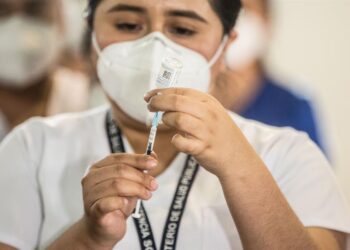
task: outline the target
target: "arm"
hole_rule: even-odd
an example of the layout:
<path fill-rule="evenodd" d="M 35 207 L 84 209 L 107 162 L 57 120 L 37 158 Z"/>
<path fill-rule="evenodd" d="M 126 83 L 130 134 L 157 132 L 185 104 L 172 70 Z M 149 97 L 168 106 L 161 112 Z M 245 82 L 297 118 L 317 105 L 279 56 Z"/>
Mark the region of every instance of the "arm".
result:
<path fill-rule="evenodd" d="M 34 165 L 32 163 L 32 157 L 28 150 L 28 144 L 24 132 L 32 125 L 27 123 L 16 129 L 0 144 L 0 198 L 1 202 L 0 207 L 0 249 L 25 249 L 34 249 L 36 246 L 42 220 L 42 211 L 36 178 L 36 173 Z M 35 146 L 40 148 L 40 144 Z"/>
<path fill-rule="evenodd" d="M 15 250 L 17 249 L 10 246 L 6 245 L 2 243 L 0 243 L 0 250 Z"/>
<path fill-rule="evenodd" d="M 107 250 L 112 249 L 108 245 L 106 246 L 101 245 L 94 241 L 88 232 L 88 228 L 86 227 L 86 223 L 85 219 L 82 219 L 71 227 L 53 243 L 47 248 L 48 250 L 61 249 L 81 250 L 90 249 L 102 250 L 106 249 Z"/>
<path fill-rule="evenodd" d="M 303 226 L 283 196 L 271 175 L 263 164 L 259 161 L 255 163 L 249 161 L 241 166 L 243 170 L 221 178 L 221 181 L 227 202 L 240 234 L 243 245 L 245 249 L 338 249 L 344 249 L 345 235 L 341 233 L 323 229 L 308 229 Z M 255 159 L 252 155 L 251 159 Z"/>
<path fill-rule="evenodd" d="M 194 90 L 184 89 L 165 89 L 152 91 L 145 97 L 151 111 L 166 111 L 162 119 L 166 125 L 175 129 L 178 133 L 173 137 L 172 142 L 178 150 L 195 156 L 197 161 L 205 168 L 219 178 L 232 216 L 237 226 L 243 245 L 245 249 L 319 249 L 321 245 L 329 245 L 333 249 L 340 249 L 329 230 L 321 231 L 329 236 L 321 239 L 318 234 L 305 228 L 289 205 L 267 168 L 251 146 L 243 134 L 229 116 L 224 108 L 212 97 Z M 160 92 L 163 95 L 155 95 Z"/>
<path fill-rule="evenodd" d="M 346 245 L 346 235 L 343 233 L 336 231 L 332 230 L 328 230 L 320 228 L 308 228 L 308 232 L 310 233 L 311 237 L 315 239 L 315 240 L 318 244 L 318 249 L 322 250 L 333 249 L 345 249 Z"/>
<path fill-rule="evenodd" d="M 87 235 L 87 232 L 83 224 L 84 224 L 83 220 L 81 220 L 64 233 L 59 240 L 52 244 L 48 249 L 72 249 L 76 250 L 85 249 L 104 249 L 97 245 L 94 241 L 90 240 L 89 235 Z M 11 246 L 0 243 L 0 250 L 15 250 L 18 248 L 11 247 Z"/>

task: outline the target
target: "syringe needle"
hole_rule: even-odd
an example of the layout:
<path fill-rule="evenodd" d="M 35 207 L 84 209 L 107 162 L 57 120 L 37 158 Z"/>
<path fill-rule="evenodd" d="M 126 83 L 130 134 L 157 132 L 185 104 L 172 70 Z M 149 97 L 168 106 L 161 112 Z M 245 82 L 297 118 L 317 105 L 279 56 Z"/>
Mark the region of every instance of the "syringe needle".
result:
<path fill-rule="evenodd" d="M 152 125 L 148 141 L 146 154 L 150 156 L 153 151 L 153 146 L 154 144 L 157 131 L 158 122 L 159 117 L 161 117 L 161 115 L 157 112 L 154 117 L 153 120 L 154 120 Z M 138 200 L 136 206 L 134 213 L 133 212 L 132 217 L 139 219 L 141 216 L 140 212 L 141 204 L 141 200 Z M 147 171 L 145 171 L 143 172 L 147 173 Z"/>

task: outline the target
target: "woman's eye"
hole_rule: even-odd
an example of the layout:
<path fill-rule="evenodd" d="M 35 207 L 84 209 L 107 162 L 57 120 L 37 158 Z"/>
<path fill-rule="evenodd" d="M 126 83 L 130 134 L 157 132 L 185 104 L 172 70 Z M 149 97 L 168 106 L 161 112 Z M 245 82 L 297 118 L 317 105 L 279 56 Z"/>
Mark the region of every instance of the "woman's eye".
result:
<path fill-rule="evenodd" d="M 137 24 L 133 23 L 119 23 L 115 25 L 118 30 L 125 31 L 138 31 L 142 30 L 142 25 Z"/>
<path fill-rule="evenodd" d="M 196 34 L 197 32 L 188 28 L 180 27 L 174 27 L 172 28 L 171 29 L 171 33 L 176 34 L 174 35 L 187 36 L 192 36 Z"/>

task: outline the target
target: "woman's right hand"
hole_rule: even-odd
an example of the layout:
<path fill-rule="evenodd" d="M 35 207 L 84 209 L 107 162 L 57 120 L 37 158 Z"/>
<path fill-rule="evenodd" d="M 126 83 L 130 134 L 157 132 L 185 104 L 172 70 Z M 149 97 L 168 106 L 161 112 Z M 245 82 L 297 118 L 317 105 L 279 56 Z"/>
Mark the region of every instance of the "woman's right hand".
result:
<path fill-rule="evenodd" d="M 154 169 L 158 164 L 156 157 L 152 156 L 131 154 L 112 154 L 101 161 L 93 165 L 88 174 L 82 179 L 83 194 L 85 214 L 83 219 L 89 239 L 98 245 L 112 249 L 124 236 L 126 232 L 126 221 L 135 208 L 137 199 L 148 200 L 152 196 L 151 192 L 156 190 L 158 186 L 154 177 L 142 171 Z"/>

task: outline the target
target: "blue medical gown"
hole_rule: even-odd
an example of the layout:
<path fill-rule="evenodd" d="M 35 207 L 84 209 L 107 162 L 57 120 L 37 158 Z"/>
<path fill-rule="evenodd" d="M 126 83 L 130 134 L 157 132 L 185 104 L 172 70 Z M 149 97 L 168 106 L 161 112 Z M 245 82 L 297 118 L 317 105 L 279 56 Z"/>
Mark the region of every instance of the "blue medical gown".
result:
<path fill-rule="evenodd" d="M 314 111 L 310 102 L 304 98 L 292 92 L 277 82 L 267 77 L 264 77 L 261 89 L 254 99 L 250 104 L 241 114 L 244 117 L 262 122 L 270 125 L 282 127 L 288 126 L 307 133 L 309 136 L 323 151 L 325 154 L 324 146 L 320 137 Z"/>

